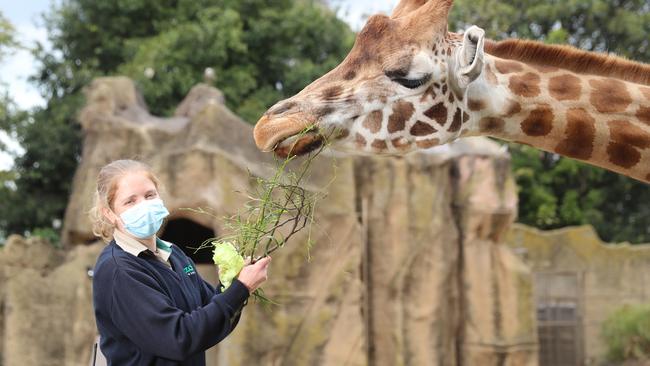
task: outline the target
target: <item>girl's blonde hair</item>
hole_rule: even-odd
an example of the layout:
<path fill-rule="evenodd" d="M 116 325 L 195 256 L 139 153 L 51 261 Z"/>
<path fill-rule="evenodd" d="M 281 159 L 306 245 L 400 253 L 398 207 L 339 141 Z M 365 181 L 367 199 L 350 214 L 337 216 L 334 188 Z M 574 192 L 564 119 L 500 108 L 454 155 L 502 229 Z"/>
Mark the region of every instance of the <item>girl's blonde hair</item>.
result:
<path fill-rule="evenodd" d="M 115 227 L 103 214 L 102 209 L 107 208 L 113 211 L 113 206 L 116 192 L 119 180 L 127 173 L 136 172 L 144 172 L 147 176 L 154 184 L 159 192 L 160 182 L 153 172 L 150 166 L 142 162 L 134 160 L 124 159 L 114 161 L 103 167 L 98 174 L 93 207 L 89 213 L 92 224 L 93 233 L 107 242 L 112 241 Z"/>

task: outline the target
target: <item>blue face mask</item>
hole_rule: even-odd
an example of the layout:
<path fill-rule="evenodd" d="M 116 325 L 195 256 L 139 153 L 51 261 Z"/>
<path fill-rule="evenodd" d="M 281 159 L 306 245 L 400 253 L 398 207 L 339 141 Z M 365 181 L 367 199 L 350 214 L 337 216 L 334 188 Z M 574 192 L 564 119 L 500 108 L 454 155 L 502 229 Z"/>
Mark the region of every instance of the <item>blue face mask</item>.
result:
<path fill-rule="evenodd" d="M 124 224 L 125 229 L 131 234 L 137 238 L 142 239 L 153 236 L 160 228 L 165 217 L 169 216 L 169 212 L 164 205 L 161 199 L 157 198 L 155 199 L 145 200 L 124 211 L 120 216 Z"/>

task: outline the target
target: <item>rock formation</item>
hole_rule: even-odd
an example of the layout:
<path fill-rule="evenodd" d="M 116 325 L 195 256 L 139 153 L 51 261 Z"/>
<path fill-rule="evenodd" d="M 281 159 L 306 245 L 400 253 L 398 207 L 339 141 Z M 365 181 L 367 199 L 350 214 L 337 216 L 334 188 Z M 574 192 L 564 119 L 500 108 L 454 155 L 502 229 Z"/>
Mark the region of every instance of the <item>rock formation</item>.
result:
<path fill-rule="evenodd" d="M 528 268 L 501 243 L 516 214 L 516 191 L 509 169 L 509 156 L 490 140 L 470 139 L 427 153 L 404 158 L 318 158 L 306 188 L 324 191 L 327 196 L 318 205 L 312 236 L 316 243 L 310 250 L 304 245 L 307 233 L 303 233 L 275 255 L 265 292 L 281 305 L 268 310 L 250 303 L 236 332 L 209 354 L 209 365 L 537 365 L 536 332 Z M 267 176 L 273 169 L 273 156 L 259 152 L 252 141 L 252 128 L 226 109 L 220 91 L 205 85 L 195 86 L 171 118 L 151 117 L 131 81 L 124 78 L 97 78 L 87 89 L 87 104 L 79 116 L 85 137 L 82 157 L 75 178 L 62 233 L 65 250 L 47 256 L 51 264 L 4 283 L 4 365 L 86 365 L 85 350 L 91 350 L 94 326 L 87 269 L 102 244 L 81 245 L 95 242 L 86 213 L 91 206 L 95 179 L 101 166 L 117 158 L 137 158 L 150 163 L 164 184 L 163 198 L 172 213 L 162 235 L 192 239 L 199 227 L 217 236 L 227 231 L 221 218 L 236 213 L 245 202 L 244 196 L 233 192 L 249 190 L 254 182 L 251 176 Z M 34 339 L 56 332 L 57 336 L 42 353 L 33 353 Z M 12 237 L 0 259 L 6 263 L 10 247 L 33 245 Z M 182 209 L 198 207 L 210 208 L 217 218 Z M 214 267 L 204 264 L 200 270 L 208 277 L 214 277 Z"/>
<path fill-rule="evenodd" d="M 0 294 L 2 301 L 2 365 L 56 366 L 67 365 L 87 365 L 96 331 L 92 309 L 91 281 L 89 274 L 103 245 L 77 246 L 68 251 L 57 249 L 47 242 L 37 238 L 24 239 L 16 235 L 9 237 L 0 253 Z"/>
<path fill-rule="evenodd" d="M 549 346 L 549 351 L 553 349 L 552 338 L 562 335 L 565 342 L 575 342 L 575 353 L 580 364 L 591 365 L 601 364 L 606 351 L 606 347 L 601 336 L 602 323 L 616 310 L 625 305 L 648 304 L 650 300 L 650 291 L 646 279 L 650 278 L 650 246 L 646 244 L 642 245 L 632 245 L 625 243 L 614 245 L 605 245 L 591 226 L 572 227 L 549 231 L 542 231 L 516 223 L 508 234 L 505 242 L 522 256 L 535 275 L 534 279 L 535 289 L 533 296 L 543 312 L 543 306 L 550 310 L 562 308 L 561 319 L 547 319 L 552 322 L 560 320 L 564 322 L 565 328 L 546 329 L 545 324 L 540 322 L 540 332 L 548 332 L 540 335 L 541 346 Z"/>

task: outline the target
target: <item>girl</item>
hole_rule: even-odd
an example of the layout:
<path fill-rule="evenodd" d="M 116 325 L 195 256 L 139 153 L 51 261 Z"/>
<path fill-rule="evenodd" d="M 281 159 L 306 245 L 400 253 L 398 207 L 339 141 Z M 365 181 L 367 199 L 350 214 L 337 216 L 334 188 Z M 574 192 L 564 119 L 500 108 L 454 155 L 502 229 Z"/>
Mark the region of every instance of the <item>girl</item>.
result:
<path fill-rule="evenodd" d="M 199 276 L 192 261 L 176 245 L 157 239 L 156 234 L 168 212 L 159 196 L 159 181 L 146 164 L 132 160 L 117 160 L 103 167 L 98 175 L 95 206 L 91 212 L 94 233 L 109 243 L 100 254 L 94 270 L 93 285 L 93 298 L 96 320 L 100 336 L 100 348 L 110 365 L 170 365 L 205 366 L 205 351 L 229 335 L 238 322 L 241 311 L 250 293 L 266 280 L 270 257 L 244 267 L 238 276 L 224 292 L 216 290 Z"/>

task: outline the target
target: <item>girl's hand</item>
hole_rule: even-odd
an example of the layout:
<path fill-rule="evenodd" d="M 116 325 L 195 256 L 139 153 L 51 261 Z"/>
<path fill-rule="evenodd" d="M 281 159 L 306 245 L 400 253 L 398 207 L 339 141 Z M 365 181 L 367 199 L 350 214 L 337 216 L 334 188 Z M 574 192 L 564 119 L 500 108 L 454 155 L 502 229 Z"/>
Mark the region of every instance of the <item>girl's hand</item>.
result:
<path fill-rule="evenodd" d="M 258 261 L 253 264 L 249 264 L 245 265 L 240 272 L 237 278 L 247 287 L 250 293 L 254 292 L 263 282 L 267 280 L 268 267 L 271 261 L 271 257 L 264 257 Z M 247 258 L 247 263 L 250 263 L 250 259 Z"/>

